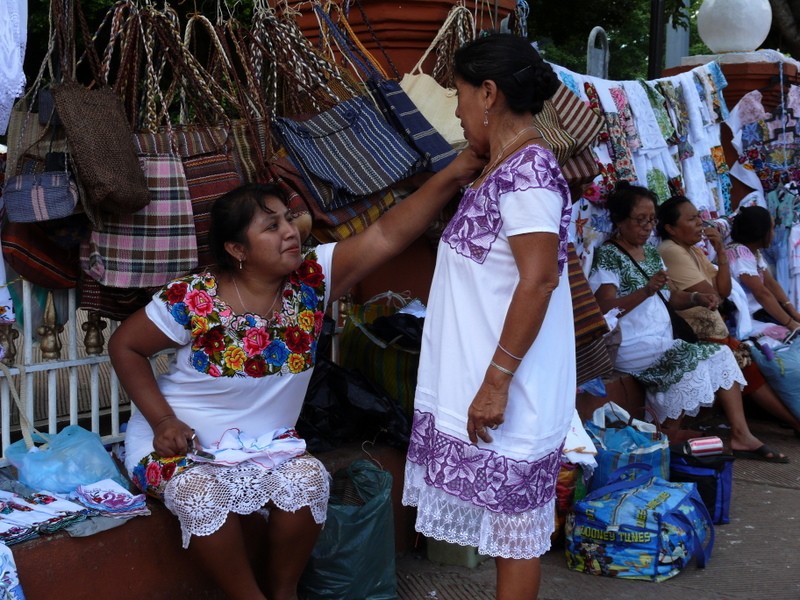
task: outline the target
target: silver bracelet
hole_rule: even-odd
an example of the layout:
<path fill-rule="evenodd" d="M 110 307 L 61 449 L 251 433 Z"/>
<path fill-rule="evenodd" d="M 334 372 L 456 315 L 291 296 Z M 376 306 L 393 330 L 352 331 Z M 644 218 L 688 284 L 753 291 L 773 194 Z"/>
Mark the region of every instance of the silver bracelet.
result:
<path fill-rule="evenodd" d="M 697 300 L 698 292 L 696 291 L 691 293 L 691 303 L 695 306 L 697 306 L 698 305 Z"/>
<path fill-rule="evenodd" d="M 505 348 L 498 342 L 497 345 L 500 350 L 510 357 L 518 361 L 522 361 L 524 357 L 520 357 L 515 355 L 510 352 Z"/>
<path fill-rule="evenodd" d="M 493 361 L 490 361 L 490 366 L 491 366 L 503 373 L 508 375 L 512 378 L 514 376 L 514 372 L 506 368 L 499 365 Z"/>

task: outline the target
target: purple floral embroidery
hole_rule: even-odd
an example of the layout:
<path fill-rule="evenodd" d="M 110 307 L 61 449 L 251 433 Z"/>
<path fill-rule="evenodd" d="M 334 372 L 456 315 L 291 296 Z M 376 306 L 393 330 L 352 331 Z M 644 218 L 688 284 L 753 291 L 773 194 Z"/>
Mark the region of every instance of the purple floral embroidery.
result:
<path fill-rule="evenodd" d="M 460 499 L 491 511 L 515 514 L 538 508 L 551 500 L 555 493 L 556 481 L 560 466 L 560 448 L 534 462 L 512 460 L 489 450 L 480 448 L 436 430 L 433 414 L 415 411 L 408 460 L 426 468 L 426 484 L 442 490 Z"/>
<path fill-rule="evenodd" d="M 499 208 L 499 199 L 504 194 L 532 189 L 547 189 L 560 194 L 563 200 L 559 236 L 561 241 L 559 249 L 559 273 L 566 260 L 567 227 L 570 219 L 570 196 L 568 187 L 555 158 L 550 151 L 535 145 L 526 147 L 514 154 L 488 177 L 477 189 L 468 189 L 464 194 L 456 214 L 443 232 L 442 239 L 456 252 L 482 265 L 497 238 L 503 223 Z"/>

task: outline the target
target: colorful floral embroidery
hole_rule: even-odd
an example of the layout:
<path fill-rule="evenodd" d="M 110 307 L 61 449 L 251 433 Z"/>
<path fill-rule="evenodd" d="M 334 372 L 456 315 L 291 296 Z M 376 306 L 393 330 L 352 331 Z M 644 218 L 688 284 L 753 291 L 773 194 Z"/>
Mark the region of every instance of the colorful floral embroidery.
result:
<path fill-rule="evenodd" d="M 152 453 L 142 458 L 134 468 L 132 474 L 132 481 L 141 491 L 156 498 L 162 499 L 167 484 L 174 476 L 197 464 L 186 456 L 182 455 L 170 457 L 160 457 L 156 452 Z"/>
<path fill-rule="evenodd" d="M 408 454 L 408 460 L 426 468 L 425 482 L 429 485 L 442 490 L 462 500 L 491 511 L 512 514 L 529 511 L 542 506 L 551 500 L 555 493 L 555 483 L 560 467 L 560 448 L 533 462 L 514 460 L 437 431 L 433 414 L 415 411 L 412 431 Z"/>
<path fill-rule="evenodd" d="M 257 377 L 281 373 L 299 373 L 313 367 L 317 341 L 322 328 L 325 286 L 323 273 L 312 251 L 298 269 L 288 277 L 282 295 L 282 307 L 270 320 L 254 314 L 237 315 L 217 294 L 217 281 L 211 273 L 189 276 L 173 281 L 159 294 L 175 321 L 191 332 L 192 342 L 190 359 L 193 369 L 214 377 L 248 376 Z"/>

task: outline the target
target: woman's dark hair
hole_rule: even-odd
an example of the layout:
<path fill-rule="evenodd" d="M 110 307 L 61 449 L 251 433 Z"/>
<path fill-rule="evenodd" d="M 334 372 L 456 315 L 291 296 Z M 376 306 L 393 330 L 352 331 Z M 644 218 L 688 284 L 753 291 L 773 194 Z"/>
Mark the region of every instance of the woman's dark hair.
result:
<path fill-rule="evenodd" d="M 491 34 L 464 45 L 454 54 L 454 69 L 457 76 L 473 86 L 479 86 L 486 80 L 494 81 L 505 97 L 510 111 L 519 114 L 529 112 L 534 115 L 541 111 L 545 100 L 550 99 L 557 89 L 560 83 L 553 70 L 526 39 L 513 34 Z"/>
<path fill-rule="evenodd" d="M 615 189 L 607 196 L 606 205 L 609 211 L 610 220 L 615 227 L 630 216 L 632 210 L 639 198 L 643 197 L 652 200 L 655 206 L 658 207 L 658 196 L 653 192 L 644 186 L 633 185 L 626 181 L 621 181 L 616 184 Z"/>
<path fill-rule="evenodd" d="M 733 220 L 730 233 L 732 241 L 742 244 L 746 244 L 764 242 L 772 228 L 772 221 L 771 216 L 768 210 L 759 206 L 741 207 Z"/>
<path fill-rule="evenodd" d="M 216 261 L 217 266 L 224 271 L 230 271 L 238 267 L 238 262 L 225 250 L 225 243 L 230 241 L 245 244 L 247 239 L 245 233 L 253 218 L 257 209 L 267 212 L 273 212 L 266 206 L 266 199 L 270 197 L 278 198 L 282 203 L 287 204 L 286 195 L 281 187 L 275 184 L 262 184 L 250 183 L 235 189 L 221 196 L 213 203 L 210 214 L 209 247 Z"/>
<path fill-rule="evenodd" d="M 692 202 L 686 197 L 681 195 L 676 195 L 671 197 L 659 206 L 657 206 L 657 225 L 656 227 L 658 236 L 662 239 L 671 239 L 671 237 L 664 227 L 668 226 L 675 226 L 680 216 L 680 208 L 683 204 Z"/>

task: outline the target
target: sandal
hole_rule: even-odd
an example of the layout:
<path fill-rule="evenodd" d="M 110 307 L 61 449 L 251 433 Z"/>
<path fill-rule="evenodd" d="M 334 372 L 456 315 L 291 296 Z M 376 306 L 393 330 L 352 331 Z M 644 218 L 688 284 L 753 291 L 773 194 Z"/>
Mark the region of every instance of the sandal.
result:
<path fill-rule="evenodd" d="M 761 446 L 753 450 L 739 450 L 733 449 L 732 452 L 733 456 L 737 458 L 757 460 L 774 463 L 789 463 L 789 457 L 777 452 L 765 444 L 762 444 Z"/>

